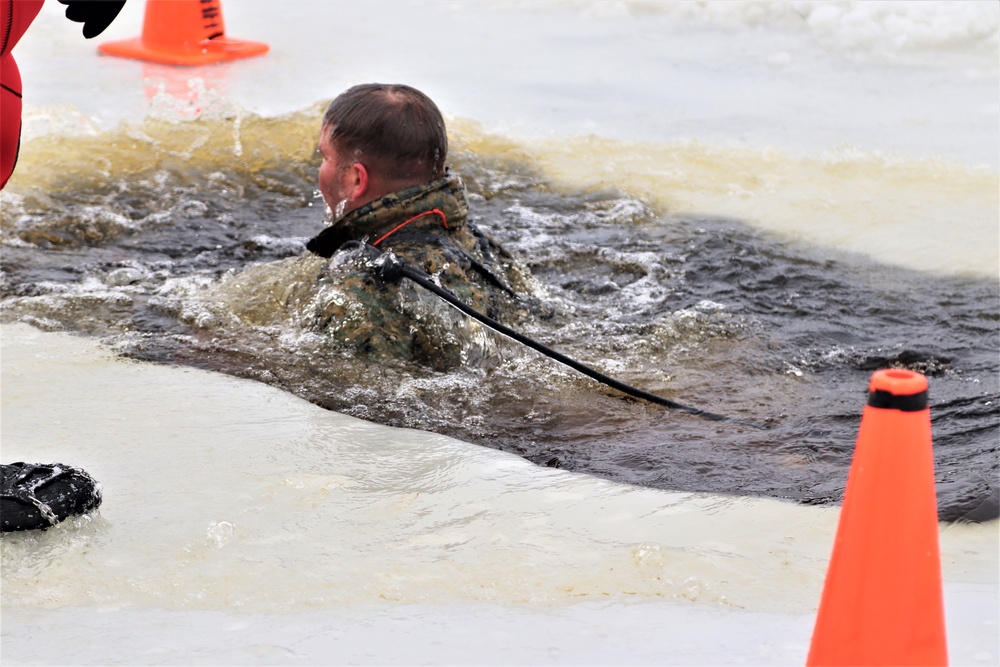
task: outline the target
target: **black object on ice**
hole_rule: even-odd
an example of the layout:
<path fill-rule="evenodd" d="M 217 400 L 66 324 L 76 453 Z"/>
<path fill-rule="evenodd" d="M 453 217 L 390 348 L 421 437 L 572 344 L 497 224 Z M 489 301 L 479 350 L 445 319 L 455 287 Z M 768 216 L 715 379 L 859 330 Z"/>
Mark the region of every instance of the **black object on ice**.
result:
<path fill-rule="evenodd" d="M 18 462 L 10 464 L 3 464 L 0 479 L 0 532 L 49 528 L 69 516 L 84 513 L 97 508 L 102 500 L 101 485 L 82 469 L 57 463 L 49 464 L 32 464 Z"/>

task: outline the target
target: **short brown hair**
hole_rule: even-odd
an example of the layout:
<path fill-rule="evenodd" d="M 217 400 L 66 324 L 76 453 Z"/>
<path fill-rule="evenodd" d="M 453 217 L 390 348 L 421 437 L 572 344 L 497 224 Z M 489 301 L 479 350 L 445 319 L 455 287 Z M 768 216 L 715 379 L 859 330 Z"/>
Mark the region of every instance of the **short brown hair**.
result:
<path fill-rule="evenodd" d="M 443 176 L 448 146 L 445 124 L 439 109 L 431 99 L 415 88 L 401 84 L 381 84 L 373 83 L 354 86 L 340 95 L 330 104 L 324 117 L 323 124 L 333 146 L 352 160 L 361 162 L 388 180 L 422 182 Z"/>

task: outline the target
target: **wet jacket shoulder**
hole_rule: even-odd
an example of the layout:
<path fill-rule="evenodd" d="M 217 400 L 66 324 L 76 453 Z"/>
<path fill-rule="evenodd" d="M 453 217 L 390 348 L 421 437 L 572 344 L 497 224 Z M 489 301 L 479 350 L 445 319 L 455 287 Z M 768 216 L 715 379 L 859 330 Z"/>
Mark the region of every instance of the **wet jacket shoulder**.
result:
<path fill-rule="evenodd" d="M 464 183 L 450 171 L 444 178 L 389 194 L 347 214 L 344 218 L 309 241 L 307 247 L 312 253 L 329 258 L 317 280 L 317 287 L 310 311 L 313 315 L 312 326 L 363 352 L 423 362 L 440 369 L 466 361 L 478 337 L 479 324 L 465 317 L 436 296 L 406 280 L 384 281 L 378 269 L 382 252 L 391 252 L 403 261 L 421 269 L 465 303 L 495 319 L 509 323 L 522 313 L 519 300 L 514 295 L 523 285 L 523 273 L 499 245 L 469 223 Z"/>

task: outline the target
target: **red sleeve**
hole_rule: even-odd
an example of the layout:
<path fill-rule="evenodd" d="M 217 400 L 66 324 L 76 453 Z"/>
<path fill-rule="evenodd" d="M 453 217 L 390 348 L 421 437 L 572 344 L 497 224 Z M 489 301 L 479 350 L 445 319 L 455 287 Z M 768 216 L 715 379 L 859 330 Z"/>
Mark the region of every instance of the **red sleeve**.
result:
<path fill-rule="evenodd" d="M 41 9 L 44 0 L 0 0 L 0 56 L 9 54 Z"/>
<path fill-rule="evenodd" d="M 44 0 L 0 0 L 0 189 L 3 189 L 14 169 L 20 146 L 21 114 L 21 78 L 11 51 L 41 9 Z"/>

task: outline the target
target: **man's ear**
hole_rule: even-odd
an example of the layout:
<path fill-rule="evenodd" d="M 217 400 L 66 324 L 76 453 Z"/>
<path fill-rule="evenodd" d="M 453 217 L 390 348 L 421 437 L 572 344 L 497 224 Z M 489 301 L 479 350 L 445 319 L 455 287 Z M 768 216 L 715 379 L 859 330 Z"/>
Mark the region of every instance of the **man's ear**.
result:
<path fill-rule="evenodd" d="M 362 200 L 369 190 L 369 175 L 366 167 L 361 162 L 354 162 L 348 169 L 345 177 L 347 181 L 347 189 L 350 199 L 355 201 Z"/>

